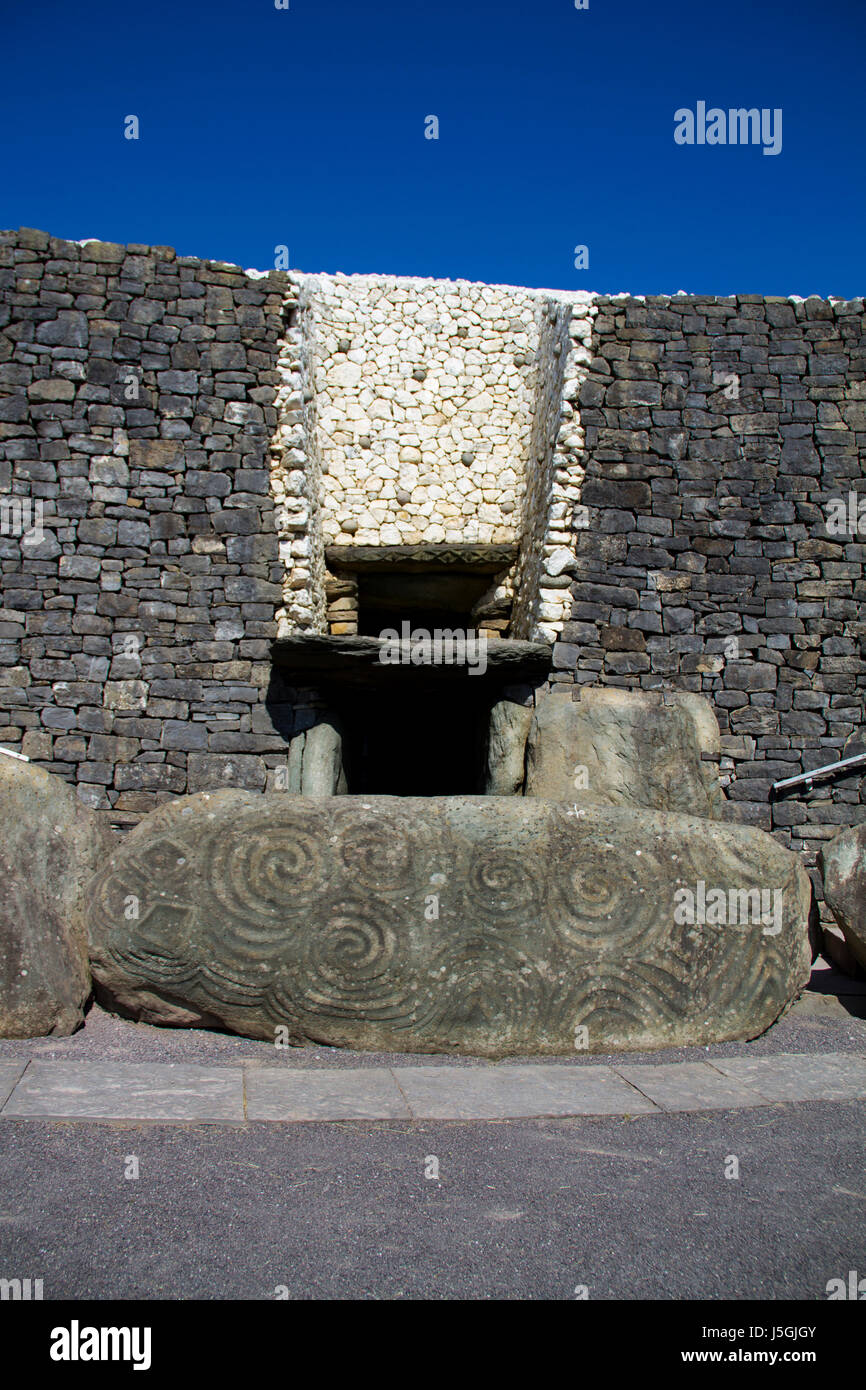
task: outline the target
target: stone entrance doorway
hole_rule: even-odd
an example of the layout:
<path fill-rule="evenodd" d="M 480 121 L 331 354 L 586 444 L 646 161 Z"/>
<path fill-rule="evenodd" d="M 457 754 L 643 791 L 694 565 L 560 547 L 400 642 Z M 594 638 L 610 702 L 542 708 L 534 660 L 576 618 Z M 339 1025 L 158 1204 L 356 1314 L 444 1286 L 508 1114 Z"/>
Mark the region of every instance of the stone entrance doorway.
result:
<path fill-rule="evenodd" d="M 332 636 L 364 635 L 375 636 L 388 629 L 400 629 L 405 620 L 413 627 L 485 630 L 491 636 L 504 636 L 509 626 L 512 597 L 510 577 L 518 552 L 516 544 L 486 545 L 456 544 L 417 546 L 328 546 L 325 550 L 328 630 Z"/>
<path fill-rule="evenodd" d="M 283 699 L 301 703 L 308 716 L 291 731 L 289 789 L 307 794 L 385 794 L 409 796 L 482 795 L 491 789 L 488 747 L 492 711 L 511 698 L 525 701 L 550 669 L 549 646 L 495 638 L 485 639 L 483 671 L 469 664 L 414 664 L 403 647 L 404 660 L 383 662 L 384 638 L 361 635 L 344 637 L 298 636 L 275 643 L 272 714 L 276 723 Z"/>
<path fill-rule="evenodd" d="M 490 789 L 488 750 L 492 711 L 509 687 L 521 686 L 520 700 L 545 677 L 551 660 L 550 646 L 508 639 L 513 588 L 510 576 L 519 553 L 516 543 L 398 546 L 327 546 L 324 552 L 327 632 L 281 637 L 274 646 L 275 673 L 303 708 L 303 720 L 292 740 L 290 788 L 310 794 L 481 795 Z"/>
<path fill-rule="evenodd" d="M 349 793 L 373 793 L 412 796 L 483 794 L 485 767 L 484 752 L 493 694 L 468 695 L 466 682 L 439 685 L 439 689 L 407 686 L 367 695 L 353 694 L 343 701 L 335 691 L 330 702 L 343 728 L 343 762 Z"/>

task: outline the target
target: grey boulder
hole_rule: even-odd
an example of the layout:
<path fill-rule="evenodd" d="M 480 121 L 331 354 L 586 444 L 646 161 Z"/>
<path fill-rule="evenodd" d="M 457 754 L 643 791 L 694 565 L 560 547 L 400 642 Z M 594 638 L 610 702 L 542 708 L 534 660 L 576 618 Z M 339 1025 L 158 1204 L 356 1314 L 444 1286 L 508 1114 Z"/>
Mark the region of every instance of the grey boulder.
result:
<path fill-rule="evenodd" d="M 640 806 L 659 811 L 675 811 L 713 819 L 721 818 L 723 801 L 718 774 L 720 739 L 718 724 L 709 701 L 687 692 L 634 692 L 611 687 L 578 687 L 579 699 L 557 693 L 541 697 L 530 730 L 527 751 L 526 795 L 585 804 Z"/>
<path fill-rule="evenodd" d="M 290 743 L 288 756 L 287 791 L 309 796 L 331 796 L 345 793 L 347 785 L 343 764 L 343 739 L 341 727 L 335 718 L 325 717 L 307 730 L 296 735 Z"/>
<path fill-rule="evenodd" d="M 82 804 L 63 780 L 23 761 L 0 755 L 0 871 L 4 887 L 0 900 L 0 1037 L 28 1037 L 71 1034 L 81 1023 L 91 987 L 85 913 L 87 884 L 114 847 L 114 838 L 109 828 Z"/>
<path fill-rule="evenodd" d="M 501 700 L 494 705 L 490 715 L 486 756 L 486 770 L 485 791 L 486 795 L 516 795 L 522 792 L 525 773 L 525 754 L 527 738 L 533 715 L 533 709 L 508 700 Z"/>
<path fill-rule="evenodd" d="M 861 824 L 843 831 L 821 850 L 818 860 L 823 872 L 825 898 L 839 925 L 852 955 L 861 968 L 866 969 L 866 825 Z"/>

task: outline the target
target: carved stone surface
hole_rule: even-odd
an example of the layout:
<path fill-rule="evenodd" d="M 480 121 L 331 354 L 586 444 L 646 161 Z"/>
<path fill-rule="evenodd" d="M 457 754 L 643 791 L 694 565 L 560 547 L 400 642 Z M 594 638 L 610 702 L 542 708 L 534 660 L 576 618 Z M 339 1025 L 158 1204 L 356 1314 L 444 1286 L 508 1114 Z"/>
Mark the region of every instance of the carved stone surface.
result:
<path fill-rule="evenodd" d="M 760 831 L 679 816 L 591 806 L 579 814 L 569 805 L 517 798 L 300 797 L 227 790 L 179 799 L 154 812 L 126 837 L 92 885 L 91 961 L 103 998 L 147 1021 L 218 1024 L 248 1036 L 396 1051 L 453 1052 L 493 1056 L 662 1047 L 753 1036 L 768 1028 L 808 978 L 810 959 L 806 925 L 811 886 L 798 860 Z M 719 923 L 700 904 L 715 890 L 763 889 L 778 906 L 778 915 L 759 922 Z M 695 895 L 694 923 L 678 921 L 677 892 Z"/>
<path fill-rule="evenodd" d="M 81 1023 L 91 984 L 88 965 L 84 896 L 87 883 L 114 846 L 113 835 L 94 813 L 86 808 L 63 780 L 30 764 L 0 755 L 0 1003 L 0 1037 L 27 1037 L 71 1034 Z"/>
<path fill-rule="evenodd" d="M 479 572 L 493 573 L 507 568 L 517 559 L 518 547 L 517 543 L 491 544 L 448 543 L 450 544 L 326 546 L 325 555 L 329 567 L 336 569 L 388 568 L 395 571 L 435 566 L 469 568 Z"/>
<path fill-rule="evenodd" d="M 639 806 L 661 811 L 674 811 L 715 819 L 721 818 L 722 803 L 717 761 L 702 760 L 703 752 L 718 760 L 720 743 L 719 728 L 710 703 L 702 697 L 685 692 L 640 692 L 600 686 L 582 688 L 579 701 L 558 694 L 541 697 L 528 740 L 526 796 L 576 800 L 580 804 Z"/>
<path fill-rule="evenodd" d="M 851 953 L 861 968 L 866 969 L 866 825 L 860 825 L 844 831 L 820 852 L 819 860 L 824 878 L 824 891 L 827 902 L 841 928 Z"/>

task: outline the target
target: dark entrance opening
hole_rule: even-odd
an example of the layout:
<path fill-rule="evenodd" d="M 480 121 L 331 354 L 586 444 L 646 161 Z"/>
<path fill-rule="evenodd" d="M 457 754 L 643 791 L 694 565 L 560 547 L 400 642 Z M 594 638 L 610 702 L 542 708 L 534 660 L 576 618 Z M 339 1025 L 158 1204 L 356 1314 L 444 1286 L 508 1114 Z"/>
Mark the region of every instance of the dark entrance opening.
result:
<path fill-rule="evenodd" d="M 489 593 L 517 558 L 517 545 L 374 546 L 326 547 L 327 572 L 344 582 L 357 633 L 299 634 L 280 639 L 274 645 L 274 671 L 267 702 L 274 725 L 293 737 L 317 722 L 330 720 L 342 737 L 340 787 L 352 794 L 418 796 L 483 795 L 487 787 L 487 745 L 492 707 L 503 698 L 523 700 L 547 675 L 552 655 L 548 645 L 503 638 L 509 622 L 508 602 Z M 403 656 L 403 650 L 434 639 L 430 657 Z M 394 659 L 394 642 L 388 631 L 402 644 L 400 657 Z M 479 653 L 478 632 L 483 626 L 485 643 Z"/>
<path fill-rule="evenodd" d="M 382 642 L 361 635 L 354 637 L 299 636 L 281 640 L 277 645 L 267 703 L 273 726 L 289 740 L 321 720 L 331 722 L 340 733 L 342 766 L 347 793 L 413 796 L 484 795 L 487 787 L 487 745 L 492 707 L 502 698 L 523 701 L 550 669 L 550 649 L 545 645 L 503 641 L 489 643 L 485 674 L 471 675 L 466 665 L 381 664 Z"/>
<path fill-rule="evenodd" d="M 466 678 L 458 682 L 440 682 L 435 689 L 407 683 L 396 684 L 375 694 L 357 691 L 328 692 L 344 731 L 343 756 L 349 792 L 421 796 L 483 794 L 484 785 L 486 736 L 495 692 L 473 695 L 470 690 L 473 680 Z"/>
<path fill-rule="evenodd" d="M 376 636 L 387 629 L 401 632 L 403 623 L 408 621 L 411 628 L 436 629 L 474 629 L 473 609 L 491 585 L 490 574 L 446 570 L 440 573 L 391 573 L 363 572 L 358 575 L 358 631 L 360 635 Z"/>

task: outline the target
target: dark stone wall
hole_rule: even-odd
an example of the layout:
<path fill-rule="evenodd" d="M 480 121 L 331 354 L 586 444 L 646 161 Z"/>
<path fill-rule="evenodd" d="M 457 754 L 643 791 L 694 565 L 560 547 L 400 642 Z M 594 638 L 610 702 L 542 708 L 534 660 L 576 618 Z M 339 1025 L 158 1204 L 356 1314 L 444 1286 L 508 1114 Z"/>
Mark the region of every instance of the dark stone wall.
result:
<path fill-rule="evenodd" d="M 276 359 L 292 285 L 282 272 L 255 279 L 233 266 L 176 256 L 172 248 L 69 243 L 25 228 L 0 234 L 0 489 L 6 507 L 0 553 L 0 741 L 74 783 L 87 803 L 133 819 L 170 795 L 221 785 L 265 786 L 266 768 L 286 748 L 266 706 L 281 575 L 269 482 L 269 450 L 275 427 Z M 43 539 L 39 545 L 23 543 L 17 497 L 43 509 Z"/>
<path fill-rule="evenodd" d="M 866 690 L 866 353 L 863 301 L 795 301 L 747 296 L 727 298 L 600 298 L 589 373 L 581 393 L 581 418 L 586 432 L 585 527 L 581 532 L 572 617 L 555 652 L 556 680 L 696 691 L 712 700 L 720 723 L 729 817 L 770 829 L 814 862 L 814 853 L 842 827 L 866 820 L 866 781 L 858 773 L 794 799 L 768 800 L 772 782 L 861 750 L 866 742 L 863 707 Z M 854 491 L 864 501 L 862 530 L 839 536 L 827 531 L 830 504 Z"/>
<path fill-rule="evenodd" d="M 236 267 L 177 256 L 170 248 L 69 243 L 25 228 L 0 234 L 0 561 L 0 741 L 76 784 L 82 800 L 130 821 L 172 795 L 220 785 L 263 788 L 286 763 L 287 740 L 318 718 L 316 693 L 295 691 L 270 664 L 282 575 L 269 481 L 270 454 L 276 430 L 277 356 L 295 309 L 296 289 L 286 273 L 251 278 Z M 712 700 L 723 732 L 722 772 L 730 817 L 773 830 L 814 864 L 816 849 L 843 826 L 866 820 L 866 782 L 856 774 L 800 797 L 770 802 L 770 783 L 865 746 L 866 362 L 863 301 L 599 297 L 591 360 L 580 401 L 587 464 L 572 617 L 554 651 L 553 686 L 590 683 L 699 691 Z M 863 532 L 835 535 L 826 528 L 830 506 L 853 492 L 864 498 Z M 12 504 L 43 508 L 42 543 L 25 544 Z"/>

